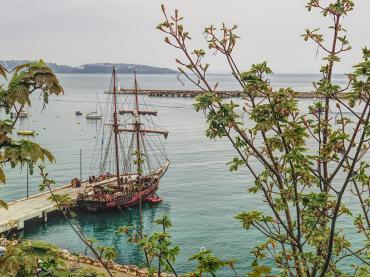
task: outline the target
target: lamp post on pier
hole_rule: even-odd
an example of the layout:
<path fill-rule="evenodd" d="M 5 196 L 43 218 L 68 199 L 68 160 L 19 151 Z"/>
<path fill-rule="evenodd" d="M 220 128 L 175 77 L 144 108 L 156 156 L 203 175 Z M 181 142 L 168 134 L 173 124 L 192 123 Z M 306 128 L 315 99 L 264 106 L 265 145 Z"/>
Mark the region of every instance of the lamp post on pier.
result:
<path fill-rule="evenodd" d="M 26 196 L 28 199 L 29 195 L 29 166 L 27 162 L 26 177 L 26 189 L 27 187 Z"/>

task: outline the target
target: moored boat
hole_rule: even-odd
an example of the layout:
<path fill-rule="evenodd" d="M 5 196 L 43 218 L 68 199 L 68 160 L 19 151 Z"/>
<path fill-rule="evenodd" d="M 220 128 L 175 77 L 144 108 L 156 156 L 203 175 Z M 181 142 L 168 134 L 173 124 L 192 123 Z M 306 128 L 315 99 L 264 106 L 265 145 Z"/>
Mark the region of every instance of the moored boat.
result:
<path fill-rule="evenodd" d="M 33 130 L 18 130 L 17 133 L 18 135 L 29 136 L 33 136 L 35 135 L 35 131 Z"/>
<path fill-rule="evenodd" d="M 97 113 L 97 111 L 93 112 L 91 112 L 87 114 L 86 115 L 86 119 L 97 120 L 103 119 L 102 118 L 103 116 Z"/>
<path fill-rule="evenodd" d="M 89 177 L 89 184 L 84 191 L 78 194 L 77 203 L 79 207 L 94 212 L 126 207 L 148 202 L 155 197 L 162 177 L 166 172 L 170 163 L 164 150 L 163 138 L 167 138 L 168 132 L 157 126 L 152 118 L 158 115 L 156 111 L 147 110 L 146 102 L 140 103 L 139 99 L 137 79 L 135 74 L 135 94 L 117 94 L 117 79 L 115 69 L 113 68 L 112 78 L 109 96 L 111 101 L 106 101 L 109 106 L 103 110 L 112 112 L 103 115 L 105 124 L 102 124 L 101 137 L 101 147 L 95 154 L 95 162 L 98 166 L 98 175 Z M 119 101 L 118 97 L 124 97 L 123 101 Z M 119 110 L 122 105 L 126 107 Z"/>
<path fill-rule="evenodd" d="M 25 111 L 20 111 L 18 117 L 21 118 L 27 118 L 29 115 L 29 113 Z M 11 118 L 15 118 L 17 115 L 17 113 L 15 112 L 10 112 L 10 116 Z"/>

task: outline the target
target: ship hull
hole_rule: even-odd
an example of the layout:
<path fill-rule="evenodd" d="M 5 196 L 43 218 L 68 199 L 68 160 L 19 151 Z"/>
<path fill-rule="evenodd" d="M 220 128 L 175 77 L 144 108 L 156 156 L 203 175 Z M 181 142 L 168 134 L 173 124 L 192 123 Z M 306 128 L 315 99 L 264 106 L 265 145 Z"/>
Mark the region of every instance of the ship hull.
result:
<path fill-rule="evenodd" d="M 90 192 L 78 193 L 77 202 L 77 207 L 92 212 L 98 212 L 115 209 L 121 209 L 127 207 L 138 205 L 140 202 L 143 203 L 147 202 L 151 197 L 155 196 L 159 186 L 160 180 L 167 170 L 169 166 L 170 162 L 167 160 L 164 164 L 150 175 L 146 176 L 130 175 L 121 175 L 120 178 L 122 186 L 118 186 L 116 177 L 111 178 L 94 184 L 89 188 Z M 108 187 L 115 188 L 113 192 L 109 192 L 106 188 Z"/>
<path fill-rule="evenodd" d="M 148 188 L 140 191 L 131 195 L 124 196 L 118 197 L 109 201 L 99 201 L 95 200 L 95 201 L 80 199 L 77 200 L 77 206 L 82 209 L 92 212 L 100 212 L 108 210 L 119 209 L 139 205 L 140 202 L 145 203 L 151 197 L 156 194 L 156 192 L 158 189 L 158 185 L 153 185 Z"/>

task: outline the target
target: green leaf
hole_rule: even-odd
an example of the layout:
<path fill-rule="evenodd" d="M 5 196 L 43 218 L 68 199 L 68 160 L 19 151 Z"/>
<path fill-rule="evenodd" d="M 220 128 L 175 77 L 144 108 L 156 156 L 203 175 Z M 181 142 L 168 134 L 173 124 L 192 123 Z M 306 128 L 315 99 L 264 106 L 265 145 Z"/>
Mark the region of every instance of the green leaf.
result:
<path fill-rule="evenodd" d="M 239 167 L 240 166 L 245 164 L 245 162 L 237 157 L 233 157 L 235 158 L 230 162 L 226 164 L 229 165 L 229 169 L 232 173 L 232 171 L 237 171 Z"/>
<path fill-rule="evenodd" d="M 53 154 L 49 151 L 44 148 L 42 150 L 44 155 L 49 161 L 50 162 L 52 163 L 55 162 L 55 159 Z"/>
<path fill-rule="evenodd" d="M 0 199 L 0 207 L 5 208 L 3 209 L 8 209 L 8 207 L 7 203 Z"/>
<path fill-rule="evenodd" d="M 2 65 L 0 63 L 0 76 L 3 76 L 6 80 L 7 78 L 6 73 L 8 72 L 6 68 Z"/>
<path fill-rule="evenodd" d="M 255 222 L 258 222 L 262 220 L 263 219 L 263 215 L 261 211 L 251 211 L 249 212 L 242 212 L 235 216 L 236 219 L 240 220 L 244 228 L 248 230 Z"/>
<path fill-rule="evenodd" d="M 6 177 L 4 172 L 2 168 L 0 166 L 0 183 L 5 183 L 6 181 Z"/>
<path fill-rule="evenodd" d="M 255 265 L 257 266 L 253 266 L 253 271 L 249 273 L 248 272 L 248 277 L 258 277 L 267 276 L 265 275 L 271 272 L 271 268 L 267 266 L 263 265 Z"/>

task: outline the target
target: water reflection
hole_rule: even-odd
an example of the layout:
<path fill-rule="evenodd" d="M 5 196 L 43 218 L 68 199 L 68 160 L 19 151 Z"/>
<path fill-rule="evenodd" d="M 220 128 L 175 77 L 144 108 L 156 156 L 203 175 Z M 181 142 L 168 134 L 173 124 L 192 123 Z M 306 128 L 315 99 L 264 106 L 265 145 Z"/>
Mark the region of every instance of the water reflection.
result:
<path fill-rule="evenodd" d="M 96 245 L 112 246 L 118 250 L 118 256 L 117 261 L 123 263 L 136 263 L 141 264 L 145 261 L 140 248 L 127 242 L 127 238 L 123 235 L 116 234 L 116 231 L 119 227 L 131 225 L 138 227 L 140 220 L 139 207 L 123 209 L 122 211 L 116 210 L 107 211 L 102 213 L 92 213 L 83 211 L 79 211 L 76 218 L 87 238 L 92 238 L 97 241 Z M 68 249 L 72 252 L 91 255 L 84 245 L 73 232 L 73 231 L 68 225 L 65 219 L 59 214 L 54 214 L 49 216 L 47 225 L 37 221 L 31 222 L 25 225 L 25 229 L 17 235 L 30 239 L 42 239 Z M 151 232 L 158 230 L 154 221 L 163 214 L 169 213 L 170 208 L 168 204 L 152 205 L 146 203 L 142 205 L 143 228 L 144 232 Z"/>

